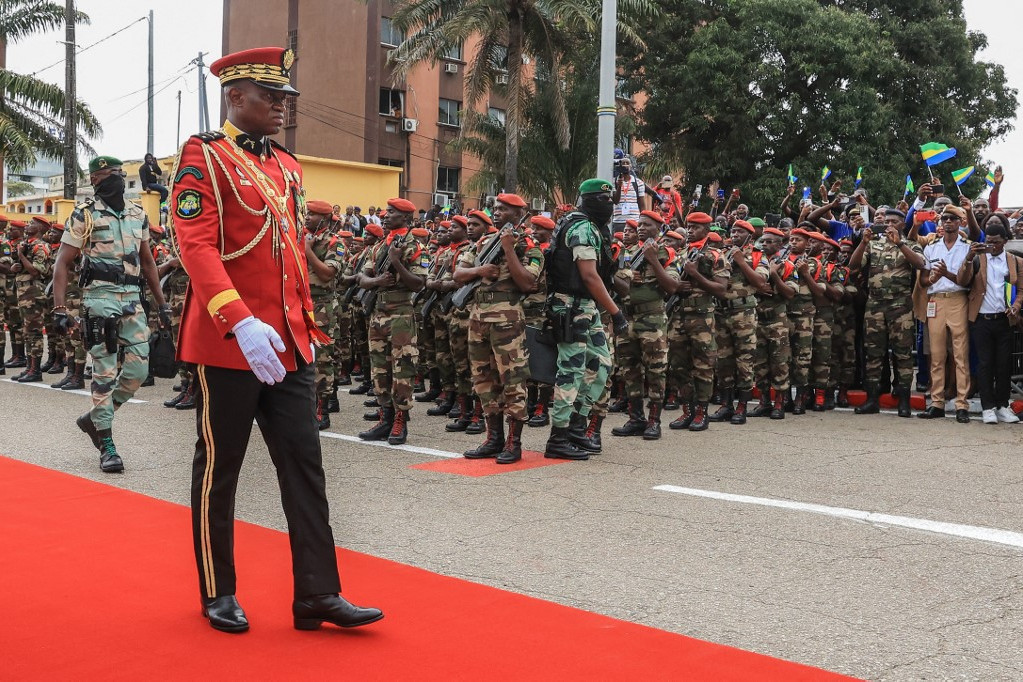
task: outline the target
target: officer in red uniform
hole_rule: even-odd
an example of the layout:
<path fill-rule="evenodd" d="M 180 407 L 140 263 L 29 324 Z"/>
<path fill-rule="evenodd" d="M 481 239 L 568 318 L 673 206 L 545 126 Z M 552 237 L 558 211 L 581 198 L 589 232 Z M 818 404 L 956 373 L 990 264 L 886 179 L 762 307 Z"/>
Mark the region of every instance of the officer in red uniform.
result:
<path fill-rule="evenodd" d="M 197 442 L 192 475 L 193 533 L 203 612 L 215 629 L 243 633 L 249 624 L 237 600 L 233 552 L 235 490 L 254 419 L 258 425 L 276 468 L 291 541 L 294 582 L 293 622 L 297 629 L 316 629 L 325 621 L 346 628 L 380 620 L 379 609 L 359 608 L 342 599 L 315 416 L 313 344 L 329 340 L 315 325 L 302 240 L 305 212 L 301 165 L 287 150 L 269 138 L 283 127 L 288 99 L 299 94 L 289 83 L 294 54 L 281 48 L 259 48 L 229 55 L 211 64 L 211 72 L 221 80 L 228 111 L 223 130 L 193 136 L 184 144 L 172 175 L 172 234 L 190 279 L 182 316 L 178 347 L 179 361 L 195 364 L 198 385 Z"/>

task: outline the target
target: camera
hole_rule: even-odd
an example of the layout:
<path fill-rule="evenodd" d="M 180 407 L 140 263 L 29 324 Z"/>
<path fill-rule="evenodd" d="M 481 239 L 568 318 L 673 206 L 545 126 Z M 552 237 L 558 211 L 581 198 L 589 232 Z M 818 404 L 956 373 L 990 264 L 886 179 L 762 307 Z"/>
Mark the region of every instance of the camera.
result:
<path fill-rule="evenodd" d="M 768 213 L 764 215 L 764 220 L 767 227 L 777 228 L 780 223 L 781 218 L 781 214 Z"/>

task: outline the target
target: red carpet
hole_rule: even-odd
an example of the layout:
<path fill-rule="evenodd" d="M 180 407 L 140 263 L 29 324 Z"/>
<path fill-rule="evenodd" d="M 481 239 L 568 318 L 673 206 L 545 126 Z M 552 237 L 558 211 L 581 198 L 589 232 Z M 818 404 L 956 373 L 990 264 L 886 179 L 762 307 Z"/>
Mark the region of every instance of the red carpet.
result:
<path fill-rule="evenodd" d="M 542 452 L 523 450 L 521 461 L 511 464 L 497 464 L 494 458 L 480 459 L 450 458 L 413 465 L 409 468 L 429 471 L 475 477 L 481 477 L 530 469 L 560 464 L 567 464 L 570 460 L 551 459 L 545 458 Z"/>
<path fill-rule="evenodd" d="M 345 550 L 339 551 L 347 596 L 357 603 L 382 607 L 386 619 L 361 630 L 344 631 L 330 627 L 311 633 L 292 630 L 290 615 L 290 564 L 286 534 L 247 524 L 239 524 L 236 543 L 240 599 L 254 625 L 247 635 L 229 635 L 212 631 L 199 614 L 187 508 L 134 493 L 0 457 L 0 603 L 3 680 L 238 679 L 535 680 L 819 680 L 846 679 L 823 671 L 602 616 L 436 574 Z"/>

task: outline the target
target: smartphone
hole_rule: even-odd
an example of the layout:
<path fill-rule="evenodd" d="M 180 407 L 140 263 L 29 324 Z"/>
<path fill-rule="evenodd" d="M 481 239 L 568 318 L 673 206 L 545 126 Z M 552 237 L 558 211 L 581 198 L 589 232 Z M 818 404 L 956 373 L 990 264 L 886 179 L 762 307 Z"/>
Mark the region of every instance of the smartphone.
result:
<path fill-rule="evenodd" d="M 764 220 L 767 227 L 777 227 L 780 223 L 781 218 L 781 214 L 768 213 L 764 216 Z"/>
<path fill-rule="evenodd" d="M 717 192 L 717 197 L 722 200 L 725 196 L 725 191 L 722 189 L 718 189 Z"/>
<path fill-rule="evenodd" d="M 920 211 L 916 214 L 921 220 L 926 221 L 935 222 L 937 218 L 937 213 L 931 209 L 926 211 Z"/>
<path fill-rule="evenodd" d="M 931 189 L 933 194 L 944 194 L 944 184 L 932 184 Z"/>

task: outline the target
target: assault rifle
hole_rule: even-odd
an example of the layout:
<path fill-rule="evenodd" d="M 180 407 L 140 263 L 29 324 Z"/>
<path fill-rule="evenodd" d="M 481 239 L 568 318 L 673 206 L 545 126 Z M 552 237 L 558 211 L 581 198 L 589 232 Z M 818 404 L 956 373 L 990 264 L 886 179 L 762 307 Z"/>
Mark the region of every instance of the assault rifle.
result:
<path fill-rule="evenodd" d="M 422 319 L 425 321 L 429 316 L 433 308 L 437 303 L 440 296 L 440 292 L 436 290 L 430 290 L 424 303 L 421 310 Z M 445 263 L 441 269 L 437 273 L 437 279 L 441 280 L 449 271 L 454 260 Z M 417 304 L 421 294 L 428 291 L 425 287 L 414 297 L 413 303 Z"/>
<path fill-rule="evenodd" d="M 500 233 L 498 233 L 483 252 L 477 256 L 474 267 L 479 267 L 484 265 L 497 264 L 503 255 L 503 248 L 500 237 Z M 482 278 L 477 278 L 463 285 L 453 293 L 451 300 L 452 306 L 462 309 L 468 304 L 477 288 L 482 285 Z M 514 230 L 515 226 L 509 222 L 504 225 L 504 228 L 510 228 Z"/>
<path fill-rule="evenodd" d="M 358 292 L 363 291 L 356 283 L 351 283 L 342 300 L 343 304 L 347 306 L 351 304 L 354 298 Z M 370 249 L 365 249 L 360 255 L 353 269 L 357 276 L 359 272 L 360 272 L 365 263 L 366 259 L 370 253 Z"/>
<path fill-rule="evenodd" d="M 389 254 L 390 246 L 403 247 L 407 233 L 396 237 L 389 246 L 385 240 L 382 251 L 374 265 L 374 276 L 379 276 L 391 272 L 392 268 Z M 365 289 L 361 290 L 362 294 L 359 300 L 367 316 L 372 314 L 374 310 L 378 291 L 378 287 L 370 289 Z"/>
<path fill-rule="evenodd" d="M 698 262 L 708 248 L 710 243 L 709 239 L 705 239 L 703 246 L 699 249 L 691 249 L 686 255 L 685 263 L 694 262 Z M 682 298 L 677 292 L 667 299 L 665 309 L 666 315 L 669 321 L 676 311 Z M 681 278 L 684 282 L 688 276 L 683 268 L 681 274 Z"/>

